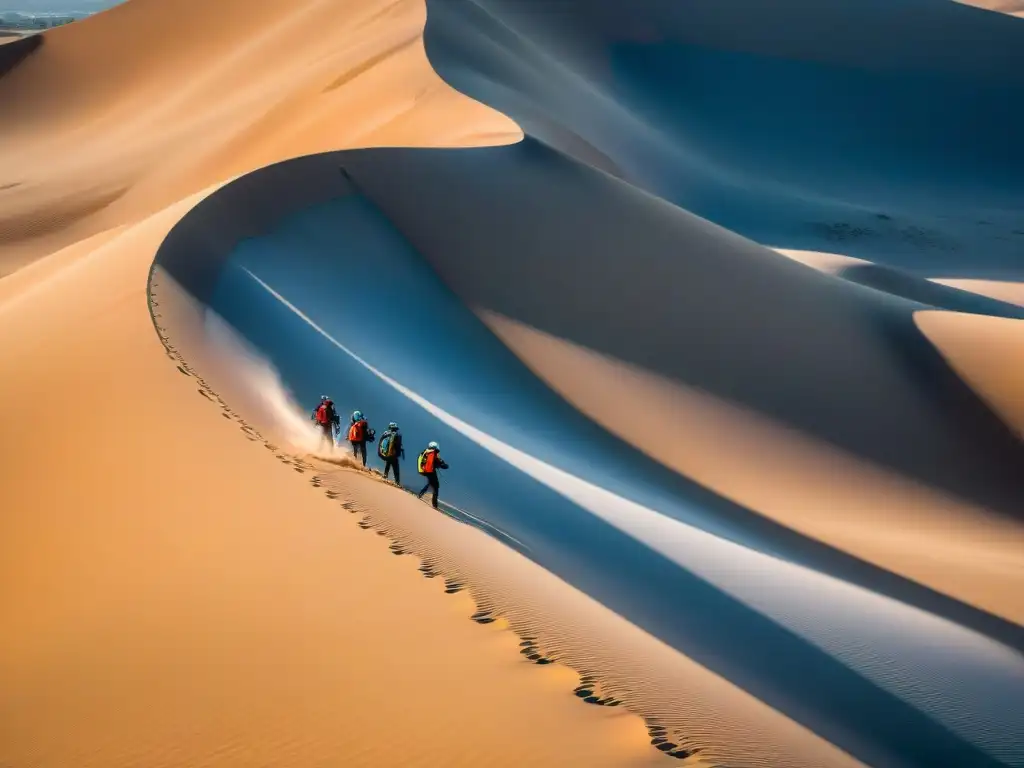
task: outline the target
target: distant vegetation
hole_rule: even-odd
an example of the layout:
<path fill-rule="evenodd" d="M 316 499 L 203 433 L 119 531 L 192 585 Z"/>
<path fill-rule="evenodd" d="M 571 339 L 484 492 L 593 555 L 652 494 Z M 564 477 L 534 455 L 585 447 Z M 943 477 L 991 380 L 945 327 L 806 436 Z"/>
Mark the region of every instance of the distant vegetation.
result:
<path fill-rule="evenodd" d="M 123 0 L 0 0 L 0 31 L 28 32 L 60 26 L 85 17 L 119 4 Z M 14 2 L 18 4 L 7 6 L 4 2 Z"/>
<path fill-rule="evenodd" d="M 119 4 L 123 0 L 0 0 L 0 16 L 9 13 L 18 13 L 26 15 L 47 16 L 67 16 L 79 18 L 98 12 Z"/>
<path fill-rule="evenodd" d="M 6 30 L 21 31 L 28 31 L 46 29 L 69 23 L 82 16 L 56 16 L 52 15 L 42 16 L 36 16 L 4 12 L 0 16 L 0 33 Z"/>

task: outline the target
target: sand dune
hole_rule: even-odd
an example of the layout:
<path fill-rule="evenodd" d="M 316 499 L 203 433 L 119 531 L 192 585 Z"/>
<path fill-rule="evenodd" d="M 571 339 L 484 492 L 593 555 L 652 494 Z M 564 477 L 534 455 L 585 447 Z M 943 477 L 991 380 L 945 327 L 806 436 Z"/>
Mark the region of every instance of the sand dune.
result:
<path fill-rule="evenodd" d="M 1022 644 L 1014 595 L 1019 523 L 899 479 L 898 475 L 836 453 L 821 462 L 816 446 L 761 427 L 761 445 L 792 454 L 775 466 L 793 478 L 757 494 L 737 478 L 728 446 L 702 465 L 671 465 L 699 483 L 713 481 L 721 498 L 660 471 L 577 417 L 527 374 L 472 317 L 460 300 L 494 302 L 552 323 L 584 318 L 606 343 L 636 323 L 634 350 L 661 343 L 658 327 L 686 327 L 650 311 L 603 321 L 597 308 L 607 291 L 602 272 L 615 279 L 614 251 L 598 243 L 642 242 L 630 266 L 638 282 L 616 300 L 671 305 L 659 291 L 680 290 L 686 299 L 671 306 L 699 312 L 723 344 L 744 350 L 748 336 L 804 362 L 803 377 L 822 375 L 808 361 L 842 362 L 825 348 L 804 354 L 788 336 L 784 347 L 763 316 L 757 325 L 722 317 L 699 294 L 725 295 L 711 266 L 702 267 L 699 254 L 710 250 L 710 263 L 743 263 L 725 273 L 758 275 L 751 283 L 728 286 L 738 306 L 758 306 L 780 290 L 804 313 L 834 323 L 822 343 L 844 338 L 843 353 L 862 374 L 871 367 L 888 399 L 903 389 L 910 404 L 922 385 L 889 364 L 886 349 L 869 330 L 890 312 L 903 317 L 903 301 L 819 274 L 642 195 L 527 142 L 512 147 L 469 151 L 371 150 L 292 160 L 239 179 L 190 212 L 161 246 L 154 281 L 172 277 L 269 357 L 299 401 L 312 401 L 325 378 L 343 385 L 348 403 L 396 418 L 414 440 L 440 439 L 461 477 L 446 497 L 483 518 L 493 535 L 607 604 L 638 625 L 865 761 L 924 763 L 950 751 L 966 761 L 985 762 L 983 754 L 934 732 L 907 712 L 891 712 L 907 740 L 873 720 L 852 740 L 837 726 L 888 710 L 891 681 L 850 658 L 860 680 L 848 678 L 806 646 L 779 638 L 742 609 L 754 597 L 695 556 L 699 533 L 671 528 L 662 550 L 603 505 L 591 506 L 549 477 L 551 465 L 586 482 L 599 482 L 675 521 L 783 558 L 976 630 L 1016 649 Z M 624 434 L 625 420 L 612 429 L 642 447 L 668 413 L 672 397 L 652 398 L 649 387 L 623 385 L 594 408 L 579 383 L 602 378 L 572 355 L 557 353 L 552 370 L 565 374 L 555 387 L 596 422 L 608 423 L 607 411 L 621 400 L 627 421 L 643 425 L 641 434 Z M 912 411 L 888 411 L 877 424 L 924 452 L 918 430 L 928 429 L 933 447 L 945 439 L 966 440 L 996 460 L 1009 445 L 1003 427 L 966 393 L 961 410 L 915 418 Z M 579 505 L 667 557 L 683 564 L 740 601 L 703 591 L 682 572 L 649 561 L 624 537 L 601 533 L 579 515 Z M 833 641 L 809 627 L 831 627 L 837 618 L 772 602 L 761 609 L 834 653 Z M 1016 499 L 1012 468 L 997 482 L 988 464 L 967 468 L 958 456 L 932 484 L 979 473 L 963 493 L 988 498 L 994 482 Z M 753 504 L 756 510 L 934 589 L 924 589 L 769 525 L 729 499 Z M 793 504 L 835 504 L 827 485 L 816 480 L 823 464 L 840 475 L 847 510 L 827 519 L 792 513 Z M 530 280 L 544 262 L 552 286 L 565 285 L 580 253 L 588 255 L 590 295 L 559 296 Z M 365 324 L 363 303 L 337 303 L 337 286 L 348 282 L 378 301 L 402 294 L 402 303 Z M 902 536 L 873 537 L 859 506 L 884 504 L 889 517 L 897 507 L 907 523 Z M 939 545 L 952 524 L 966 532 L 957 547 L 900 556 L 922 521 Z M 1006 726 L 979 722 L 959 734 L 993 755 L 1014 757 L 1011 744 L 986 743 L 985 732 L 1013 733 Z M 918 666 L 928 653 L 876 648 L 897 668 L 930 689 Z M 814 684 L 797 686 L 782 660 L 820 666 Z M 756 634 L 773 653 L 769 667 L 736 639 Z M 721 755 L 726 762 L 750 755 L 750 743 L 737 737 Z M 956 576 L 944 572 L 972 551 L 985 562 Z M 686 620 L 685 605 L 717 619 L 699 630 Z M 698 418 L 724 420 L 707 404 L 694 406 L 681 425 Z M 691 248 L 687 263 L 674 263 L 662 242 Z M 581 222 L 580 210 L 592 215 L 586 228 L 555 224 L 550 212 Z M 421 341 L 409 330 L 429 317 L 430 336 Z M 749 361 L 749 353 L 727 361 L 733 377 Z M 735 442 L 749 441 L 755 432 L 738 421 Z M 807 759 L 798 742 L 789 742 L 790 761 Z M 872 621 L 857 621 L 842 634 L 869 631 Z M 793 698 L 820 714 L 803 720 Z M 963 716 L 928 710 L 944 724 Z M 438 183 L 448 191 L 443 198 L 424 194 Z M 545 463 L 532 469 L 518 449 Z M 841 307 L 861 305 L 863 321 Z M 506 183 L 490 192 L 485 185 L 496 177 Z M 856 390 L 845 387 L 840 394 L 849 404 Z M 555 494 L 526 482 L 516 468 Z M 759 395 L 773 387 L 762 373 Z M 760 574 L 759 588 L 780 575 Z M 678 614 L 664 615 L 682 594 Z M 457 292 L 440 285 L 428 264 Z M 491 261 L 473 261 L 486 246 Z M 1006 548 L 990 545 L 1009 532 Z M 1016 518 L 1012 504 L 997 507 Z M 929 461 L 944 461 L 939 447 Z M 908 643 L 918 630 L 907 624 Z"/>
<path fill-rule="evenodd" d="M 534 142 L 464 153 L 360 154 L 343 160 L 363 190 L 466 303 L 488 309 L 608 355 L 711 392 L 921 480 L 1017 516 L 1022 489 L 1016 467 L 1021 446 L 948 370 L 914 326 L 911 313 L 921 305 L 819 274 L 700 219 L 568 159 Z M 450 195 L 434 198 L 417 192 L 442 177 Z M 564 291 L 586 276 L 587 291 Z M 496 175 L 507 181 L 500 189 L 488 185 Z M 550 190 L 537 206 L 537 188 Z M 815 333 L 799 332 L 813 319 Z M 959 449 L 966 442 L 976 447 L 967 454 Z"/>
<path fill-rule="evenodd" d="M 992 11 L 1000 12 L 1014 16 L 1024 16 L 1024 3 L 1020 0 L 957 0 L 965 4 Z"/>
<path fill-rule="evenodd" d="M 915 321 L 927 337 L 933 342 L 950 364 L 1006 422 L 1019 435 L 1024 437 L 1024 342 L 1024 324 L 993 317 L 935 312 L 916 313 Z"/>
<path fill-rule="evenodd" d="M 829 253 L 775 249 L 780 253 L 798 262 L 822 272 L 874 289 L 883 293 L 904 298 L 922 305 L 962 312 L 1020 319 L 1024 317 L 1019 308 L 1019 284 L 984 280 L 970 280 L 923 278 L 900 269 L 873 264 L 866 260 Z"/>
<path fill-rule="evenodd" d="M 135 221 L 205 187 L 282 158 L 353 145 L 448 145 L 515 141 L 521 133 L 511 121 L 447 89 L 427 63 L 420 38 L 425 15 L 422 3 L 357 3 L 338 8 L 322 1 L 264 3 L 255 9 L 234 1 L 203 8 L 197 24 L 192 2 L 133 2 L 45 34 L 45 44 L 5 77 L 2 88 L 0 182 L 0 243 L 5 244 L 1 272 L 9 272 L 43 254 L 126 221 Z M 331 30 L 323 30 L 322 15 L 330 9 Z M 282 38 L 304 41 L 301 45 L 281 45 Z"/>
<path fill-rule="evenodd" d="M 287 138 L 253 128 L 252 119 L 269 105 L 353 70 L 417 28 L 422 5 L 371 3 L 331 5 L 332 33 L 364 20 L 357 49 L 350 31 L 320 37 L 288 71 L 259 63 L 287 29 L 309 35 L 323 23 L 311 4 L 262 7 L 134 2 L 46 37 L 46 46 L 0 82 L 3 181 L 0 204 L 7 220 L 57 210 L 68 227 L 25 242 L 26 229 L 5 228 L 4 265 L 35 262 L 0 282 L 3 365 L 2 616 L 0 762 L 11 765 L 243 765 L 279 761 L 295 766 L 343 760 L 350 765 L 641 764 L 657 758 L 639 721 L 580 706 L 543 672 L 512 667 L 514 637 L 486 639 L 436 585 L 415 579 L 415 565 L 368 543 L 294 472 L 216 413 L 164 355 L 147 311 L 145 275 L 165 231 L 206 193 L 204 185 L 273 157 L 366 140 L 417 143 L 420 127 L 427 143 L 463 142 L 514 130 L 508 121 L 439 85 L 414 42 L 334 91 L 304 125 L 284 124 Z M 132 104 L 161 106 L 159 84 L 179 92 L 197 85 L 185 73 L 209 73 L 220 59 L 225 75 L 163 116 L 133 112 Z M 74 207 L 103 185 L 130 187 L 118 201 L 70 221 Z M 222 104 L 219 95 L 245 83 L 258 87 L 237 104 Z M 119 50 L 108 71 L 99 71 L 97 51 Z M 189 67 L 206 34 L 208 54 L 200 70 Z M 172 55 L 164 72 L 150 73 L 143 53 L 159 64 Z M 147 217 L 145 212 L 173 199 L 174 204 Z"/>
<path fill-rule="evenodd" d="M 1019 306 L 1024 306 L 1024 284 L 1017 282 L 996 280 L 932 278 L 933 282 L 939 283 L 975 293 Z"/>
<path fill-rule="evenodd" d="M 914 580 L 1020 623 L 1024 619 L 1017 595 L 1022 587 L 1019 551 L 1022 543 L 1020 526 L 1000 520 L 983 509 L 967 505 L 855 459 L 712 396 L 612 360 L 494 314 L 486 313 L 483 319 L 527 363 L 582 410 L 627 441 L 638 435 L 664 434 L 656 449 L 648 441 L 637 441 L 640 448 L 653 452 L 653 457 L 739 503 Z M 656 404 L 656 408 L 624 411 L 611 406 L 629 397 Z M 573 386 L 579 376 L 590 382 L 587 387 Z M 901 515 L 894 520 L 890 510 L 900 508 Z M 681 425 L 678 431 L 665 429 L 665 425 Z"/>
<path fill-rule="evenodd" d="M 415 579 L 415 563 L 391 559 L 385 547 L 359 541 L 359 530 L 338 515 L 338 507 L 310 493 L 305 476 L 279 463 L 258 443 L 248 442 L 236 422 L 223 418 L 167 360 L 149 322 L 144 291 L 147 265 L 138 255 L 154 248 L 168 225 L 195 201 L 191 199 L 132 229 L 0 308 L 6 371 L 16 364 L 19 376 L 4 376 L 3 402 L 12 405 L 4 419 L 3 582 L 0 600 L 7 629 L 0 643 L 0 755 L 9 765 L 240 765 L 285 760 L 291 765 L 315 765 L 342 757 L 352 765 L 525 764 L 643 764 L 649 751 L 641 722 L 580 707 L 546 676 L 510 666 L 516 640 L 498 637 L 487 643 L 436 585 Z M 47 355 L 39 355 L 39 339 L 47 339 Z M 463 712 L 475 713 L 468 733 Z M 430 697 L 430 708 L 409 704 Z"/>
<path fill-rule="evenodd" d="M 1017 20 L 942 0 L 812 2 L 793 0 L 767 5 L 756 0 L 697 0 L 683 5 L 642 0 L 627 7 L 612 0 L 565 0 L 553 16 L 541 0 L 437 3 L 428 19 L 427 50 L 439 73 L 456 87 L 512 116 L 533 136 L 589 163 L 579 148 L 609 157 L 623 178 L 695 213 L 771 247 L 837 253 L 931 275 L 977 277 L 1017 262 L 1024 228 L 1019 170 L 1024 165 L 1020 135 L 1024 119 L 1024 32 Z"/>
<path fill-rule="evenodd" d="M 929 766 L 1024 766 L 1024 655 L 1021 402 L 1019 268 L 1023 215 L 1024 29 L 1018 20 L 939 0 L 613 2 L 516 0 L 274 0 L 264 3 L 133 0 L 82 22 L 0 48 L 0 341 L 3 368 L 0 615 L 11 628 L 0 641 L 0 761 L 5 765 L 532 765 Z M 314 445 L 305 409 L 327 390 L 342 408 L 402 423 L 410 453 L 436 438 L 453 468 L 442 477 L 443 515 Z M 406 490 L 419 490 L 410 455 L 403 467 Z"/>

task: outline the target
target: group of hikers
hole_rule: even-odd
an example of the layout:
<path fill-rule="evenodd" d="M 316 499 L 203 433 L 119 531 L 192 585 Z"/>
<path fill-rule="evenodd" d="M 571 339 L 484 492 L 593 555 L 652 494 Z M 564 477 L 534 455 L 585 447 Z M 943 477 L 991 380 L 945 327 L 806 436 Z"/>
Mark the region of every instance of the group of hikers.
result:
<path fill-rule="evenodd" d="M 389 474 L 393 474 L 395 484 L 401 487 L 399 461 L 405 457 L 402 435 L 397 424 L 391 421 L 378 442 L 375 433 L 360 410 L 352 412 L 346 438 L 352 447 L 353 458 L 361 459 L 363 468 L 367 466 L 367 443 L 377 442 L 377 453 L 384 462 L 383 478 L 388 479 Z M 417 472 L 425 478 L 426 483 L 418 495 L 421 500 L 428 490 L 432 490 L 432 504 L 435 510 L 438 506 L 439 483 L 438 470 L 449 468 L 441 457 L 438 443 L 432 440 L 419 455 L 417 461 Z M 312 412 L 311 419 L 321 431 L 321 448 L 325 441 L 332 452 L 335 445 L 335 430 L 342 432 L 340 418 L 331 399 L 324 394 L 319 404 Z"/>

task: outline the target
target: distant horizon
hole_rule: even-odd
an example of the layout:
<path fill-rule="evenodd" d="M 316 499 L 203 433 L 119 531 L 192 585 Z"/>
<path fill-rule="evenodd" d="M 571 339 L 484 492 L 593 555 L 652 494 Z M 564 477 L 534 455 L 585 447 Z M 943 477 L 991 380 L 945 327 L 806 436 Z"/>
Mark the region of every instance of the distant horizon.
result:
<path fill-rule="evenodd" d="M 20 0 L 7 4 L 0 4 L 0 14 L 18 14 L 34 16 L 81 14 L 86 15 L 98 12 L 120 4 L 126 0 Z"/>

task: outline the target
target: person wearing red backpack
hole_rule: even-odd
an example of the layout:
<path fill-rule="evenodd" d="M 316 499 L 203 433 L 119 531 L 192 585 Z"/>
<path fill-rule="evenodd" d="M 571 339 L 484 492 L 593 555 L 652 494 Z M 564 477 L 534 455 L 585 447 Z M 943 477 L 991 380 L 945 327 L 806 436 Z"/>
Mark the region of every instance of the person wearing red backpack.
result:
<path fill-rule="evenodd" d="M 362 412 L 357 410 L 353 412 L 348 433 L 348 439 L 352 446 L 353 452 L 353 457 L 361 457 L 363 467 L 365 468 L 367 464 L 366 442 L 374 442 L 375 436 L 373 430 L 363 416 Z"/>
<path fill-rule="evenodd" d="M 322 395 L 320 404 L 312 412 L 311 419 L 321 431 L 321 437 L 320 448 L 326 440 L 331 452 L 333 452 L 334 446 L 334 439 L 333 432 L 336 425 L 340 424 L 340 419 L 335 409 L 332 401 L 326 395 Z"/>
<path fill-rule="evenodd" d="M 426 478 L 426 484 L 418 494 L 418 498 L 422 498 L 427 491 L 432 489 L 432 505 L 436 510 L 438 506 L 439 480 L 437 473 L 439 469 L 449 469 L 448 464 L 439 456 L 439 443 L 431 441 L 418 458 L 418 473 Z"/>

